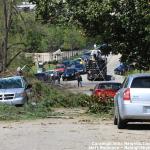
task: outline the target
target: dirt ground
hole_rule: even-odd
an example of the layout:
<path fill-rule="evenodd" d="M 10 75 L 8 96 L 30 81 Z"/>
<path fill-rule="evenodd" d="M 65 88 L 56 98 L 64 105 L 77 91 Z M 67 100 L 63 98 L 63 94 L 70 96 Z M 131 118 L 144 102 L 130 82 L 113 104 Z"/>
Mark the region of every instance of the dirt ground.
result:
<path fill-rule="evenodd" d="M 116 126 L 113 125 L 113 119 L 101 119 L 98 117 L 87 115 L 86 116 L 84 112 L 87 110 L 77 109 L 60 109 L 55 112 L 59 112 L 63 115 L 42 120 L 29 121 L 11 122 L 1 122 L 0 127 L 0 134 L 1 132 L 0 141 L 1 145 L 0 150 L 108 150 L 113 149 L 117 150 L 126 149 L 128 144 L 128 149 L 133 147 L 132 144 L 136 142 L 137 146 L 140 142 L 145 144 L 145 145 L 149 142 L 150 136 L 149 132 L 150 128 L 150 124 L 131 124 L 127 126 L 127 129 L 122 130 L 118 130 Z"/>

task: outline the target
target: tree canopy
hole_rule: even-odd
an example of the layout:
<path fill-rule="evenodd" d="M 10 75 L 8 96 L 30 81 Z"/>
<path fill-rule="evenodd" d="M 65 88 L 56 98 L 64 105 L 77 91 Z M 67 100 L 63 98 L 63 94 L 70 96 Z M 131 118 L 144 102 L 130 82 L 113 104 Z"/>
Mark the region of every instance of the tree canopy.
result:
<path fill-rule="evenodd" d="M 99 43 L 106 43 L 112 47 L 108 50 L 114 53 L 122 53 L 121 61 L 129 64 L 134 63 L 136 64 L 137 68 L 142 69 L 146 69 L 149 67 L 150 59 L 150 5 L 148 0 L 119 0 L 121 1 L 115 0 L 69 0 L 64 1 L 48 0 L 50 1 L 45 0 L 41 0 L 37 2 L 36 0 L 31 0 L 37 4 L 37 14 L 42 18 L 48 22 L 53 23 L 60 23 L 60 19 L 65 18 L 64 20 L 75 24 L 82 27 L 88 37 L 92 37 L 96 38 Z M 41 14 L 46 14 L 46 18 Z M 51 8 L 53 6 L 55 10 Z M 56 18 L 53 21 L 52 18 Z"/>

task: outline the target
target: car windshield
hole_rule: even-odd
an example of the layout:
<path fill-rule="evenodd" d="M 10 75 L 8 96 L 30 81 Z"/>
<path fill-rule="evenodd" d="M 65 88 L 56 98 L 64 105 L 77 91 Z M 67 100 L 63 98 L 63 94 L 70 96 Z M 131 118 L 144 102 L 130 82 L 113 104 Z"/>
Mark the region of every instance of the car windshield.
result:
<path fill-rule="evenodd" d="M 116 90 L 120 89 L 121 85 L 121 83 L 103 83 L 99 84 L 99 87 L 97 88 L 102 89 L 112 89 Z"/>
<path fill-rule="evenodd" d="M 79 68 L 83 68 L 83 65 L 79 64 L 78 64 L 74 67 Z"/>
<path fill-rule="evenodd" d="M 0 89 L 10 89 L 19 88 L 23 88 L 23 86 L 21 80 L 22 79 L 8 78 L 6 79 L 0 79 Z"/>
<path fill-rule="evenodd" d="M 74 73 L 74 69 L 68 69 L 64 72 L 67 73 Z"/>
<path fill-rule="evenodd" d="M 131 86 L 131 88 L 150 88 L 150 77 L 138 77 L 140 78 L 135 78 L 132 83 Z"/>

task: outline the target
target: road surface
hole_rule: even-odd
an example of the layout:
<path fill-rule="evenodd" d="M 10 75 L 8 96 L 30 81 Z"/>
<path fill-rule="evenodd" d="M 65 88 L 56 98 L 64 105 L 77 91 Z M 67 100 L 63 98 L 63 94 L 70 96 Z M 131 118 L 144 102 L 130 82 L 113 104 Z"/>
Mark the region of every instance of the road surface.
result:
<path fill-rule="evenodd" d="M 145 144 L 143 149 L 141 148 L 136 150 L 148 150 L 145 145 L 149 142 L 150 136 L 149 132 L 150 128 L 150 124 L 141 125 L 135 124 L 128 125 L 127 129 L 122 130 L 118 130 L 116 126 L 114 126 L 112 120 L 102 120 L 98 118 L 94 119 L 93 117 L 85 116 L 80 117 L 76 117 L 57 119 L 51 118 L 42 120 L 19 122 L 5 123 L 1 122 L 0 127 L 0 134 L 1 132 L 0 141 L 0 150 L 112 150 L 112 146 L 116 150 L 128 150 L 124 147 L 130 144 L 130 150 L 134 150 L 133 145 L 136 141 L 137 145 L 141 144 Z M 99 147 L 103 145 L 103 149 Z M 98 144 L 98 146 L 94 146 Z"/>

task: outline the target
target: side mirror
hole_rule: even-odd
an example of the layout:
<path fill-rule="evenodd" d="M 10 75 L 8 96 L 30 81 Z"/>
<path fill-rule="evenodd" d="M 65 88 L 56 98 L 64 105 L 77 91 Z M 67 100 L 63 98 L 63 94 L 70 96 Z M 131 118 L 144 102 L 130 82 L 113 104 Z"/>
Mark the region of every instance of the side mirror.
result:
<path fill-rule="evenodd" d="M 90 89 L 91 92 L 95 91 L 93 90 L 95 89 Z"/>
<path fill-rule="evenodd" d="M 28 89 L 32 88 L 32 85 L 30 84 L 28 84 L 26 89 Z"/>

